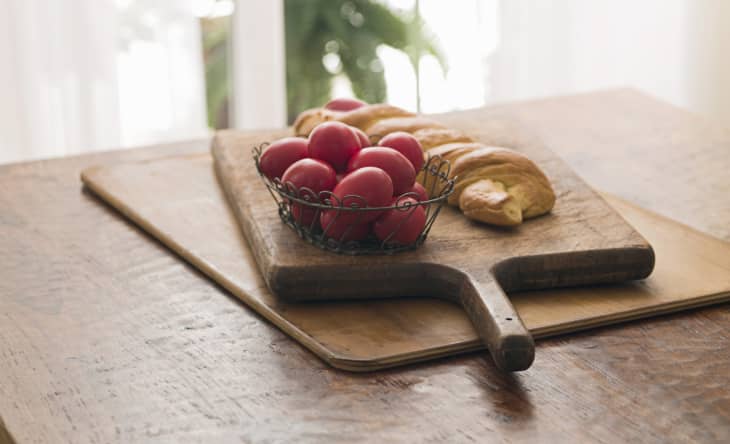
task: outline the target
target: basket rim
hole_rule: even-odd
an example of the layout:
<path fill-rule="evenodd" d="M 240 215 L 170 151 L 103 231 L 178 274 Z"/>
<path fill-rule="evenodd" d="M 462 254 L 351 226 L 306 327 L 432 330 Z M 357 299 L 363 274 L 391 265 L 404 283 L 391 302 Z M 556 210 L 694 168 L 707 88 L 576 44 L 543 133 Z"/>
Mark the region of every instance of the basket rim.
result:
<path fill-rule="evenodd" d="M 347 206 L 343 202 L 347 200 L 365 200 L 362 196 L 355 194 L 348 194 L 340 198 L 334 195 L 331 190 L 325 190 L 318 192 L 306 187 L 297 188 L 292 182 L 281 182 L 279 178 L 271 179 L 260 170 L 259 158 L 264 148 L 271 143 L 265 142 L 253 147 L 255 167 L 258 173 L 267 188 L 285 198 L 312 209 L 331 210 L 350 212 L 367 212 L 397 210 L 404 210 L 416 205 L 423 206 L 443 203 L 455 190 L 455 184 L 458 177 L 449 178 L 448 173 L 450 166 L 450 162 L 439 155 L 433 156 L 429 154 L 423 166 L 419 171 L 428 171 L 432 177 L 439 179 L 445 184 L 439 195 L 423 201 L 417 199 L 417 193 L 410 191 L 394 197 L 396 203 L 388 206 L 371 207 L 367 206 L 363 207 L 351 205 Z M 316 196 L 318 201 L 307 200 L 301 197 L 303 193 L 310 196 Z M 440 166 L 434 170 L 428 168 L 435 161 Z M 447 172 L 440 171 L 445 164 Z M 297 190 L 297 195 L 288 190 Z M 335 205 L 332 198 L 340 203 Z M 414 203 L 405 199 L 413 199 Z"/>

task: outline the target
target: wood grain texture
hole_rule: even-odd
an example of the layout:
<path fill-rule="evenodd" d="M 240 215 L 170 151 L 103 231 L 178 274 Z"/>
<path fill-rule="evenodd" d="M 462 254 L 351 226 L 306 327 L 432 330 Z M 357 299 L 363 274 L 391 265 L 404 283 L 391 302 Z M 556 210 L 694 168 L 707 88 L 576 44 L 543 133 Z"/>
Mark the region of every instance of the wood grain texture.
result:
<path fill-rule="evenodd" d="M 730 304 L 542 341 L 535 365 L 525 373 L 509 376 L 496 371 L 490 361 L 475 353 L 363 376 L 331 369 L 135 226 L 79 188 L 79 171 L 93 165 L 134 161 L 207 150 L 208 141 L 189 143 L 0 167 L 0 417 L 18 443 L 237 442 L 442 442 L 446 441 L 664 443 L 729 442 L 730 438 L 730 346 Z M 730 141 L 717 126 L 695 125 L 696 117 L 631 91 L 616 91 L 503 106 L 500 110 L 526 122 L 591 183 L 609 175 L 605 169 L 619 161 L 615 150 L 647 150 L 640 156 L 626 156 L 623 163 L 642 175 L 617 173 L 602 188 L 650 207 L 663 206 L 677 219 L 697 222 L 692 226 L 730 241 L 724 201 L 704 185 L 712 180 L 720 188 L 728 186 L 726 155 Z M 668 158 L 694 165 L 674 190 L 673 179 L 654 167 Z M 693 147 L 654 129 L 667 129 L 666 120 L 692 136 Z M 688 148 L 702 153 L 697 159 L 684 156 Z M 652 200 L 672 194 L 673 201 Z M 488 116 L 492 109 L 471 111 Z M 591 120 L 590 115 L 612 117 Z M 660 185 L 639 186 L 654 181 Z"/>
<path fill-rule="evenodd" d="M 444 207 L 432 228 L 427 242 L 418 250 L 390 256 L 347 256 L 324 252 L 299 239 L 291 229 L 279 221 L 278 209 L 258 175 L 251 158 L 253 147 L 287 136 L 288 131 L 254 134 L 232 131 L 218 132 L 211 147 L 217 175 L 249 244 L 267 286 L 279 297 L 292 301 L 325 300 L 379 297 L 425 296 L 443 298 L 460 303 L 485 343 L 498 367 L 507 371 L 525 370 L 534 360 L 534 343 L 504 291 L 511 291 L 618 282 L 648 277 L 654 265 L 654 254 L 649 244 L 591 189 L 524 127 L 509 117 L 495 113 L 487 119 L 465 113 L 457 119 L 442 115 L 438 120 L 486 145 L 506 146 L 527 155 L 550 177 L 559 202 L 552 212 L 511 229 L 495 228 L 466 219 L 456 208 Z"/>
<path fill-rule="evenodd" d="M 4 423 L 3 422 L 1 417 L 0 419 L 0 444 L 15 444 L 15 442 L 5 427 Z"/>
<path fill-rule="evenodd" d="M 730 183 L 726 180 L 730 166 L 730 122 L 713 120 L 657 101 L 651 97 L 632 90 L 614 90 L 599 93 L 570 96 L 556 100 L 547 99 L 529 102 L 529 106 L 518 103 L 496 107 L 493 112 L 508 114 L 523 125 L 536 132 L 544 142 L 568 161 L 571 167 L 598 189 L 608 190 L 643 207 L 725 239 L 730 238 Z M 456 112 L 453 118 L 459 118 Z"/>
<path fill-rule="evenodd" d="M 287 303 L 269 292 L 259 273 L 252 254 L 214 176 L 210 155 L 199 155 L 165 158 L 149 162 L 124 164 L 87 170 L 83 175 L 84 182 L 106 201 L 274 324 L 333 366 L 350 371 L 367 371 L 451 355 L 481 348 L 479 337 L 458 304 L 431 298 L 408 298 L 330 303 Z M 526 325 L 536 337 L 544 337 L 723 301 L 730 297 L 730 244 L 697 232 L 687 227 L 613 198 L 608 201 L 655 247 L 658 259 L 655 271 L 647 280 L 619 285 L 513 293 L 509 296 Z"/>

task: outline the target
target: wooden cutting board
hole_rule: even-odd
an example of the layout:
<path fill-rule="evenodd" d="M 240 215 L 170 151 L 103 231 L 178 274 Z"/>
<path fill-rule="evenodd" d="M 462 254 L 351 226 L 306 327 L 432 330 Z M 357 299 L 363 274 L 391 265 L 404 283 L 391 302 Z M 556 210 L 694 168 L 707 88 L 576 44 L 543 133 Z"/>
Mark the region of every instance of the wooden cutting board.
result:
<path fill-rule="evenodd" d="M 277 208 L 254 168 L 251 151 L 254 146 L 283 137 L 289 132 L 252 133 L 231 131 L 219 132 L 214 139 L 212 151 L 218 177 L 232 206 L 268 287 L 281 298 L 291 301 L 413 296 L 417 295 L 444 298 L 462 305 L 487 345 L 498 367 L 512 371 L 528 368 L 534 356 L 534 345 L 530 336 L 504 292 L 624 281 L 645 278 L 654 267 L 654 254 L 648 243 L 562 161 L 516 122 L 505 120 L 482 122 L 454 119 L 446 126 L 459 129 L 485 144 L 495 144 L 495 137 L 511 137 L 508 146 L 526 154 L 540 166 L 552 181 L 557 197 L 556 206 L 550 214 L 528 221 L 513 229 L 496 228 L 468 220 L 456 208 L 444 207 L 434 225 L 426 243 L 417 250 L 389 256 L 352 257 L 323 251 L 299 239 L 292 230 L 280 221 Z"/>
<path fill-rule="evenodd" d="M 210 155 L 204 154 L 88 169 L 81 175 L 84 183 L 105 201 L 226 289 L 243 302 L 334 367 L 352 371 L 371 371 L 481 349 L 481 341 L 461 307 L 445 300 L 418 297 L 362 301 L 286 303 L 269 292 L 214 175 Z M 652 243 L 657 256 L 656 267 L 651 276 L 645 280 L 615 285 L 509 293 L 510 298 L 532 335 L 539 338 L 730 300 L 730 244 L 614 198 L 608 198 L 611 205 Z"/>

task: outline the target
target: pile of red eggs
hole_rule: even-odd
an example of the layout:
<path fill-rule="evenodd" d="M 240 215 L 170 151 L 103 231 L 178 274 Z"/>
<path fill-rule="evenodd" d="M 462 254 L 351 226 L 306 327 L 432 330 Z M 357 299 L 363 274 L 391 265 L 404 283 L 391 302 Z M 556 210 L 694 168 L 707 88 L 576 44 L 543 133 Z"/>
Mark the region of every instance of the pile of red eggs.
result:
<path fill-rule="evenodd" d="M 317 125 L 308 138 L 290 137 L 278 140 L 268 146 L 259 158 L 259 170 L 271 180 L 278 179 L 288 190 L 297 189 L 299 197 L 309 201 L 333 206 L 365 208 L 391 207 L 397 204 L 398 208 L 379 211 L 344 211 L 336 209 L 319 211 L 302 203 L 291 202 L 291 214 L 300 225 L 315 227 L 319 225 L 327 236 L 340 241 L 363 240 L 372 232 L 379 240 L 392 244 L 410 245 L 418 239 L 426 223 L 426 211 L 418 202 L 428 200 L 427 192 L 415 179 L 424 162 L 423 153 L 419 142 L 410 134 L 403 132 L 392 133 L 382 138 L 376 146 L 371 146 L 368 137 L 359 129 L 334 120 Z M 331 191 L 331 197 L 324 202 L 319 201 L 320 192 Z"/>

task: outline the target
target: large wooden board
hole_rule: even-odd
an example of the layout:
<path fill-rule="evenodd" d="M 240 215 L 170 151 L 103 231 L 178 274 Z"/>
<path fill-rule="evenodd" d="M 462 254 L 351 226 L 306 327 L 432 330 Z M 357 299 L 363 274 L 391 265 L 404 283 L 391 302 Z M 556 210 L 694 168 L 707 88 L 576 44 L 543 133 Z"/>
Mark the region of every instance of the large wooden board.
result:
<path fill-rule="evenodd" d="M 525 153 L 541 167 L 552 181 L 557 197 L 556 206 L 550 214 L 530 220 L 512 229 L 497 228 L 471 221 L 451 206 L 444 208 L 432 228 L 427 242 L 418 250 L 390 256 L 351 257 L 325 252 L 299 239 L 292 230 L 280 222 L 277 209 L 252 164 L 251 147 L 285 136 L 287 131 L 252 134 L 248 132 L 224 131 L 215 136 L 212 151 L 217 174 L 252 250 L 264 279 L 270 289 L 280 297 L 291 301 L 422 295 L 447 299 L 461 304 L 488 347 L 497 366 L 505 370 L 523 370 L 531 364 L 535 352 L 532 339 L 504 292 L 624 281 L 646 277 L 654 266 L 654 254 L 649 244 L 563 162 L 518 122 L 495 117 L 486 122 L 453 117 L 444 122 L 484 143 L 506 146 Z"/>
<path fill-rule="evenodd" d="M 82 174 L 83 182 L 100 197 L 229 291 L 247 305 L 334 367 L 354 371 L 368 371 L 441 357 L 482 348 L 481 341 L 461 308 L 447 301 L 429 298 L 410 298 L 361 301 L 286 303 L 268 291 L 232 213 L 217 183 L 209 155 L 195 155 L 94 168 Z M 510 293 L 510 299 L 534 337 L 539 338 L 730 300 L 730 245 L 680 224 L 613 198 L 609 202 L 652 243 L 657 255 L 656 269 L 647 280 L 617 285 Z"/>

